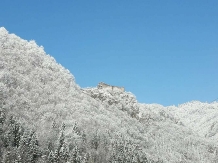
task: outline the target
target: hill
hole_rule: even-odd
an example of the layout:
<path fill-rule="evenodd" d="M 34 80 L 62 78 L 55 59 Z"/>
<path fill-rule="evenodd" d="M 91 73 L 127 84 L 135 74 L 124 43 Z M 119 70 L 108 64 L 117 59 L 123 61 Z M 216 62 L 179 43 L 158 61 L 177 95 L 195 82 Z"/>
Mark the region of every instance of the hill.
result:
<path fill-rule="evenodd" d="M 217 145 L 215 140 L 207 138 L 210 137 L 216 138 L 217 132 L 216 114 L 218 113 L 217 107 L 217 103 L 207 104 L 198 102 L 194 106 L 190 103 L 178 107 L 172 106 L 166 107 L 156 104 L 142 104 L 138 103 L 135 96 L 130 92 L 126 92 L 122 89 L 107 89 L 98 87 L 92 88 L 81 88 L 76 84 L 74 76 L 66 69 L 56 62 L 54 58 L 44 52 L 43 47 L 39 47 L 34 41 L 26 41 L 13 34 L 9 34 L 5 28 L 1 27 L 0 32 L 0 122 L 1 135 L 0 146 L 0 162 L 7 162 L 87 162 L 104 163 L 109 162 L 169 162 L 173 163 L 178 162 L 196 163 L 203 162 L 217 162 Z M 195 106 L 203 106 L 205 111 L 201 112 L 200 108 Z"/>

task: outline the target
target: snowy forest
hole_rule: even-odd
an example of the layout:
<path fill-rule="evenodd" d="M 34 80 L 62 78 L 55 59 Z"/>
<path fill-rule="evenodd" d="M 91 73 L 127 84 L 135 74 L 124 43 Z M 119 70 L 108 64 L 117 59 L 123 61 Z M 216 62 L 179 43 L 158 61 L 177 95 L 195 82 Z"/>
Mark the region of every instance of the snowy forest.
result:
<path fill-rule="evenodd" d="M 10 34 L 3 26 L 0 29 L 0 162 L 3 163 L 218 163 L 218 102 L 204 103 L 197 101 L 193 101 L 177 106 L 169 106 L 165 107 L 158 104 L 146 104 L 138 103 L 134 94 L 130 92 L 122 91 L 118 89 L 113 90 L 96 87 L 88 88 L 82 88 L 75 82 L 75 78 L 69 71 L 55 61 L 53 57 L 45 53 L 43 47 L 36 44 L 34 40 L 28 41 L 24 40 L 14 34 Z"/>

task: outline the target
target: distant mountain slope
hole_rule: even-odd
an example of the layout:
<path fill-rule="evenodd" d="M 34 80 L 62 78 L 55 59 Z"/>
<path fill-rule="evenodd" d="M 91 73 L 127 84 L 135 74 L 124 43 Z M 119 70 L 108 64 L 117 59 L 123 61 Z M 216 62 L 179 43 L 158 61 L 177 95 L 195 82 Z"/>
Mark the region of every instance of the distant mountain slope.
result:
<path fill-rule="evenodd" d="M 188 127 L 201 136 L 204 137 L 214 140 L 218 140 L 218 104 L 217 102 L 209 103 L 204 103 L 197 101 L 194 101 L 183 104 L 182 104 L 177 107 L 173 107 L 173 106 L 165 108 L 169 111 L 176 117 L 178 117 L 184 124 L 184 125 Z"/>
<path fill-rule="evenodd" d="M 193 128 L 194 123 L 186 123 L 189 116 L 181 110 L 177 115 L 176 107 L 165 108 L 160 105 L 148 104 L 139 104 L 133 94 L 125 91 L 94 88 L 80 88 L 75 82 L 73 75 L 67 70 L 55 61 L 55 59 L 44 52 L 43 47 L 39 47 L 34 41 L 26 41 L 13 34 L 9 34 L 3 26 L 0 30 L 0 107 L 6 109 L 8 114 L 14 115 L 24 126 L 27 126 L 36 131 L 40 143 L 45 149 L 48 144 L 48 140 L 52 140 L 53 136 L 51 126 L 65 124 L 65 131 L 68 144 L 79 139 L 75 132 L 75 122 L 86 134 L 88 140 L 92 140 L 94 135 L 101 135 L 101 144 L 108 143 L 104 141 L 103 137 L 112 142 L 110 146 L 114 146 L 114 142 L 120 137 L 126 141 L 131 141 L 136 149 L 141 153 L 152 160 L 175 163 L 176 162 L 185 162 L 189 163 L 210 162 L 217 161 L 217 154 L 216 156 L 217 147 L 214 143 L 198 136 Z M 103 150 L 108 152 L 103 155 L 114 153 L 110 148 L 98 149 L 94 152 L 88 147 L 90 154 L 101 155 Z M 104 158 L 105 161 L 111 158 Z M 179 116 L 180 114 L 185 116 Z"/>

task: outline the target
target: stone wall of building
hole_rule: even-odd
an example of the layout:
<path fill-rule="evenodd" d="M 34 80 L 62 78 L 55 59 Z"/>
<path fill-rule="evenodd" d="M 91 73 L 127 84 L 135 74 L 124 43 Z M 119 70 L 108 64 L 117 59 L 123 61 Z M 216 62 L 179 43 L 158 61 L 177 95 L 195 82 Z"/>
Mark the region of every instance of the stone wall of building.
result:
<path fill-rule="evenodd" d="M 124 92 L 125 91 L 124 87 L 121 87 L 109 85 L 105 83 L 101 82 L 100 82 L 97 87 L 99 89 L 106 89 L 114 91 L 119 91 Z"/>

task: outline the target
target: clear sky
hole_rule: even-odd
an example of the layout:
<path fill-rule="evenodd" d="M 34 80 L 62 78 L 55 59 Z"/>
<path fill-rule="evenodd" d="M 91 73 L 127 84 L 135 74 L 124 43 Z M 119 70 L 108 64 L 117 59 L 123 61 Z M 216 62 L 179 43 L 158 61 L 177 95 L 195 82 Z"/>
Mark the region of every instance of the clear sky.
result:
<path fill-rule="evenodd" d="M 131 92 L 136 95 L 138 101 L 142 103 L 158 103 L 164 105 L 175 105 L 194 100 L 206 101 L 210 102 L 218 98 L 218 0 L 108 0 L 34 0 L 36 1 L 27 0 L 17 1 L 1 0 L 0 5 L 0 25 L 6 28 L 10 33 L 14 33 L 24 39 L 29 40 L 33 39 L 40 45 L 44 46 L 46 52 L 54 57 L 58 62 L 71 71 L 75 78 L 77 83 L 82 87 L 86 87 L 95 86 L 102 81 L 112 85 L 124 86 L 126 90 Z"/>

